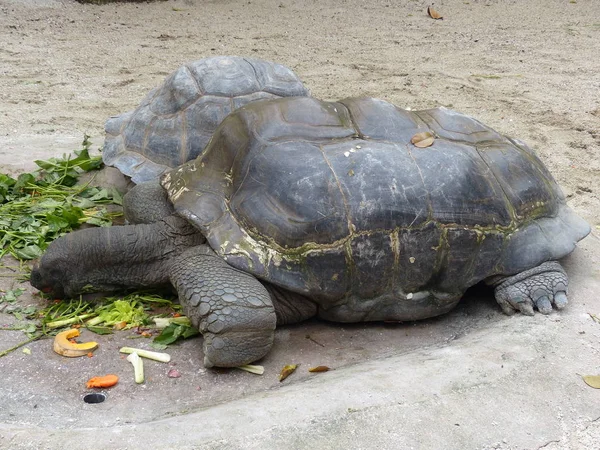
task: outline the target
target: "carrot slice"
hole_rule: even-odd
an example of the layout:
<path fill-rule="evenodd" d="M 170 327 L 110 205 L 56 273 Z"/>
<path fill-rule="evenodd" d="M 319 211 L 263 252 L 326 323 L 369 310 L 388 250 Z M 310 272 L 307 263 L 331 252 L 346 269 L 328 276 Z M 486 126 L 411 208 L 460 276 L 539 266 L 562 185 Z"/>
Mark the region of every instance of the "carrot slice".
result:
<path fill-rule="evenodd" d="M 86 384 L 86 388 L 105 388 L 110 387 L 116 385 L 119 379 L 117 375 L 110 374 L 105 376 L 95 377 L 91 378 Z"/>

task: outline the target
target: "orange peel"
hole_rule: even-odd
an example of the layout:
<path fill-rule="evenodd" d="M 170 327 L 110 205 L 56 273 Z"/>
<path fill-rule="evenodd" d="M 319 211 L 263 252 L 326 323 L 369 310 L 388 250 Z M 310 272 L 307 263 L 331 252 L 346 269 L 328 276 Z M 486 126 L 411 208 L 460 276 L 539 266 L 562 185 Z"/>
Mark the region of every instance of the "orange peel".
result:
<path fill-rule="evenodd" d="M 75 343 L 68 340 L 79 336 L 80 334 L 79 329 L 70 329 L 65 331 L 58 333 L 54 339 L 53 350 L 61 356 L 72 357 L 78 357 L 87 355 L 98 347 L 98 343 L 92 341 L 84 343 Z"/>

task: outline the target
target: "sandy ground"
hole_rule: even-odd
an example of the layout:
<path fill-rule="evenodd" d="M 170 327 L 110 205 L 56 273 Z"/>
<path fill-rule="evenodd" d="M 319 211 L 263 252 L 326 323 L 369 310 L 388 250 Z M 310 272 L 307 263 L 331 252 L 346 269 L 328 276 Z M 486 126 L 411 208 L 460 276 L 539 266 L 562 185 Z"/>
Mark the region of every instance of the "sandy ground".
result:
<path fill-rule="evenodd" d="M 81 5 L 69 0 L 0 0 L 0 168 L 24 167 L 10 152 L 17 148 L 26 162 L 33 157 L 58 151 L 61 142 L 79 141 L 86 132 L 101 144 L 105 118 L 135 108 L 144 95 L 184 62 L 211 55 L 226 54 L 259 57 L 288 65 L 300 75 L 315 97 L 333 100 L 349 96 L 378 96 L 403 107 L 426 108 L 442 105 L 470 114 L 501 132 L 522 139 L 536 149 L 570 197 L 570 204 L 594 225 L 600 224 L 600 62 L 598 55 L 600 36 L 600 3 L 595 0 L 498 0 L 442 1 L 434 3 L 445 19 L 436 21 L 426 15 L 427 2 L 382 0 L 298 1 L 283 0 L 217 1 L 182 0 L 144 4 Z"/>
<path fill-rule="evenodd" d="M 332 100 L 350 96 L 376 96 L 415 110 L 443 105 L 473 116 L 501 132 L 521 139 L 533 146 L 565 190 L 570 205 L 591 224 L 596 236 L 600 228 L 600 4 L 597 0 L 436 0 L 435 7 L 445 18 L 437 21 L 426 16 L 427 1 L 375 0 L 301 1 L 281 0 L 175 0 L 146 4 L 82 5 L 70 0 L 0 0 L 0 173 L 33 168 L 32 161 L 74 150 L 86 132 L 99 147 L 103 140 L 103 124 L 107 117 L 135 108 L 143 96 L 183 62 L 223 54 L 258 57 L 283 63 L 294 69 L 316 97 Z M 567 263 L 576 305 L 564 315 L 541 320 L 524 318 L 522 322 L 501 315 L 491 299 L 486 303 L 467 301 L 452 316 L 405 327 L 365 326 L 337 327 L 316 322 L 278 331 L 279 348 L 264 362 L 272 377 L 248 381 L 243 373 L 208 374 L 199 367 L 192 341 L 176 350 L 182 371 L 193 374 L 170 386 L 155 366 L 149 369 L 158 380 L 144 392 L 130 383 L 111 395 L 116 402 L 96 412 L 81 408 L 79 385 L 68 364 L 57 359 L 42 340 L 31 347 L 45 358 L 43 364 L 18 352 L 0 360 L 5 387 L 0 392 L 4 405 L 0 423 L 39 427 L 42 431 L 0 431 L 0 448 L 28 448 L 28 432 L 46 436 L 45 428 L 83 427 L 89 434 L 55 435 L 56 445 L 68 439 L 76 449 L 78 436 L 94 439 L 90 426 L 109 427 L 167 417 L 253 393 L 248 402 L 280 395 L 274 372 L 294 358 L 306 366 L 325 362 L 352 368 L 337 377 L 361 383 L 359 362 L 382 359 L 369 367 L 383 379 L 397 369 L 393 359 L 411 354 L 398 363 L 416 370 L 402 383 L 381 384 L 383 394 L 400 387 L 411 390 L 391 409 L 376 409 L 379 399 L 369 399 L 356 424 L 378 432 L 387 415 L 406 425 L 405 430 L 426 429 L 427 416 L 453 404 L 468 408 L 471 434 L 463 437 L 450 417 L 445 424 L 447 441 L 404 437 L 407 447 L 422 448 L 591 448 L 599 442 L 591 437 L 598 428 L 598 398 L 586 390 L 575 373 L 592 373 L 598 366 L 598 328 L 586 313 L 600 309 L 596 293 L 600 286 L 597 237 L 592 236 Z M 352 443 L 352 431 L 335 425 L 335 418 L 317 423 L 318 436 L 311 436 L 307 419 L 305 444 L 293 448 L 340 448 L 327 441 L 329 427 L 338 431 L 338 441 Z M 441 361 L 436 373 L 463 360 L 470 374 L 455 370 L 456 380 L 441 380 L 457 398 L 444 396 L 444 389 L 420 377 L 431 359 Z M 477 417 L 487 417 L 488 407 L 477 410 L 481 398 L 492 407 L 496 398 L 520 425 L 515 435 L 503 419 L 489 419 L 488 435 L 479 436 Z M 339 392 L 324 384 L 330 395 L 312 398 L 320 401 L 314 415 L 341 405 Z M 511 388 L 522 383 L 532 383 L 521 392 L 536 399 L 527 406 L 510 403 Z M 88 370 L 101 363 L 116 370 L 120 361 L 100 356 L 84 363 Z M 507 354 L 517 362 L 511 376 L 503 377 L 498 370 Z M 247 448 L 225 440 L 223 424 L 211 431 L 224 448 Z M 3 347 L 24 340 L 20 332 L 2 333 Z M 481 375 L 471 376 L 482 361 L 499 363 Z M 465 345 L 445 346 L 475 329 L 475 335 Z M 319 336 L 328 348 L 311 346 L 305 335 Z M 248 429 L 232 422 L 228 425 L 241 440 Z M 537 376 L 557 372 L 536 392 Z M 499 333 L 511 334 L 510 350 L 503 348 Z M 280 448 L 282 433 L 261 448 Z M 267 442 L 269 433 L 253 429 L 258 442 Z M 271 415 L 283 418 L 287 412 L 272 408 Z M 9 289 L 15 281 L 2 280 L 0 288 Z M 302 382 L 295 390 L 280 391 L 302 395 Z M 446 360 L 440 352 L 463 356 Z M 433 345 L 437 350 L 409 353 Z M 125 401 L 138 412 L 131 415 Z M 48 373 L 42 380 L 31 374 Z M 293 435 L 295 427 L 281 428 Z M 289 420 L 300 413 L 294 407 Z M 350 384 L 349 392 L 361 389 Z"/>

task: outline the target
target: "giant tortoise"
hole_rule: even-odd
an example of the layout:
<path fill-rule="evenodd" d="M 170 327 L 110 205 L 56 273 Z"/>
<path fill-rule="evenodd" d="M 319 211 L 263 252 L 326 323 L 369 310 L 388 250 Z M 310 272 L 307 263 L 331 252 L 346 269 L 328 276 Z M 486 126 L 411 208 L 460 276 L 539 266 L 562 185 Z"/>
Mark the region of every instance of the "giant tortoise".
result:
<path fill-rule="evenodd" d="M 202 156 L 164 174 L 160 182 L 138 184 L 127 196 L 125 206 L 131 219 L 139 224 L 76 231 L 53 242 L 31 274 L 31 283 L 40 290 L 68 298 L 91 286 L 98 290 L 173 284 L 184 310 L 204 336 L 204 365 L 234 367 L 262 358 L 272 346 L 275 326 L 314 317 L 343 322 L 422 319 L 449 312 L 469 287 L 483 280 L 495 286 L 495 297 L 504 312 L 547 313 L 567 305 L 567 277 L 557 259 L 569 254 L 591 228 L 566 205 L 564 195 L 546 168 L 525 143 L 503 136 L 468 116 L 443 108 L 411 112 L 374 98 L 350 98 L 335 103 L 302 97 L 251 103 L 235 111 L 223 121 Z M 412 136 L 425 131 L 435 136 L 432 145 L 421 149 L 411 143 Z"/>
<path fill-rule="evenodd" d="M 110 118 L 105 124 L 106 136 L 102 159 L 107 165 L 114 166 L 137 183 L 155 179 L 168 168 L 172 168 L 197 157 L 205 147 L 216 128 L 231 111 L 250 102 L 289 96 L 307 96 L 308 92 L 298 77 L 291 69 L 273 62 L 250 58 L 231 56 L 214 56 L 185 64 L 169 75 L 161 85 L 150 92 L 135 110 Z"/>

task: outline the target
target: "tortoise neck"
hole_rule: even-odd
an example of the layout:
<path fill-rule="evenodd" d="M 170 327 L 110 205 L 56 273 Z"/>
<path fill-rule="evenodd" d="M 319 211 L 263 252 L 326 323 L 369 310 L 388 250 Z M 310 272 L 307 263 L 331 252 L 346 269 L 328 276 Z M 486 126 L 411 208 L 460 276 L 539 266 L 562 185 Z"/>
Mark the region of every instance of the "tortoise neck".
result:
<path fill-rule="evenodd" d="M 174 215 L 153 224 L 142 224 L 89 229 L 69 234 L 52 244 L 40 262 L 40 268 L 60 274 L 59 284 L 64 289 L 54 289 L 58 291 L 63 290 L 62 296 L 72 297 L 85 291 L 106 292 L 121 290 L 125 288 L 147 288 L 169 284 L 169 276 L 170 261 L 187 249 L 205 243 L 204 237 L 184 220 Z"/>

